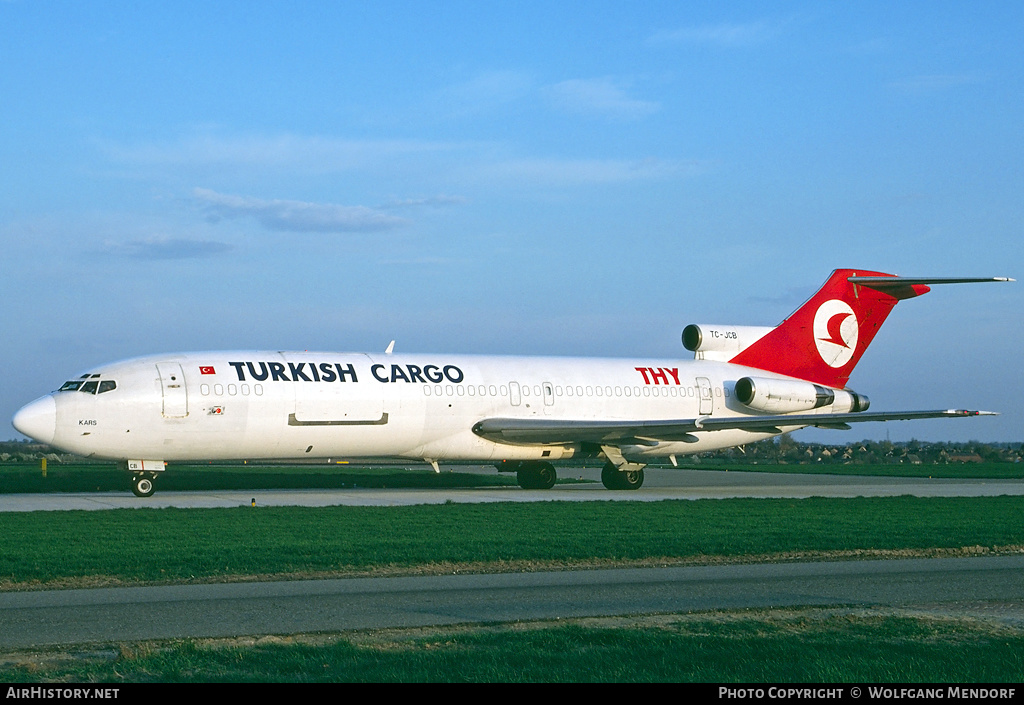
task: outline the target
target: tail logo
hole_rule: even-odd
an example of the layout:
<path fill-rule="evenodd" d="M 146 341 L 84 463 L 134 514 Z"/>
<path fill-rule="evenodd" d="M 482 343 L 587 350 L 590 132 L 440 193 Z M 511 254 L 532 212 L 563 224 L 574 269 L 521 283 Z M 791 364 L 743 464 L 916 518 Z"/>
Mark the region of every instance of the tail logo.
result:
<path fill-rule="evenodd" d="M 857 348 L 859 328 L 856 316 L 852 308 L 846 303 L 836 298 L 822 303 L 814 316 L 813 329 L 814 341 L 818 352 L 823 361 L 832 368 L 839 368 L 848 364 Z"/>

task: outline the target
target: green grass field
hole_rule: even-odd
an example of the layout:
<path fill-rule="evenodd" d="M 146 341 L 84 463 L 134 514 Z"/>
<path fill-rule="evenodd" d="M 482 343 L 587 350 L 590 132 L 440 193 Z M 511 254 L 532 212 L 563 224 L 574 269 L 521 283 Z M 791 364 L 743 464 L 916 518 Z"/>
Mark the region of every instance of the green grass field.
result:
<path fill-rule="evenodd" d="M 814 683 L 1020 683 L 1024 675 L 1024 628 L 995 626 L 966 619 L 943 619 L 808 609 L 773 614 L 666 616 L 631 619 L 578 620 L 571 623 L 385 631 L 305 638 L 278 638 L 261 640 L 195 640 L 139 643 L 72 654 L 36 653 L 0 666 L 0 682 L 123 682 L 607 682 Z"/>
<path fill-rule="evenodd" d="M 11 589 L 50 584 L 77 585 L 238 579 L 248 575 L 296 576 L 367 573 L 384 570 L 414 572 L 437 566 L 465 571 L 644 561 L 701 561 L 787 555 L 949 549 L 1024 546 L 1024 497 L 948 498 L 887 497 L 880 498 L 777 500 L 750 499 L 643 502 L 550 502 L 381 507 L 244 507 L 225 509 L 137 509 L 0 514 L 0 587 Z"/>

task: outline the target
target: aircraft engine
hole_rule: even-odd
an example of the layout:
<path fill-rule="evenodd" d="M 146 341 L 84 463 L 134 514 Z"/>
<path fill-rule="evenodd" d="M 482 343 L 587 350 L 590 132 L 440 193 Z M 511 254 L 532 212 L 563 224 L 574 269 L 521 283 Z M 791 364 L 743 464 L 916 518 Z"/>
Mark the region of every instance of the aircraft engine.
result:
<path fill-rule="evenodd" d="M 735 326 L 700 324 L 690 324 L 685 327 L 682 333 L 682 343 L 685 348 L 695 353 L 695 359 L 702 360 L 727 361 L 774 329 L 773 327 Z"/>
<path fill-rule="evenodd" d="M 735 388 L 736 397 L 739 401 L 752 409 L 772 413 L 785 413 L 805 411 L 831 405 L 833 412 L 859 412 L 868 409 L 871 401 L 865 396 L 849 390 L 833 389 L 805 381 L 752 377 L 744 377 L 736 381 Z"/>

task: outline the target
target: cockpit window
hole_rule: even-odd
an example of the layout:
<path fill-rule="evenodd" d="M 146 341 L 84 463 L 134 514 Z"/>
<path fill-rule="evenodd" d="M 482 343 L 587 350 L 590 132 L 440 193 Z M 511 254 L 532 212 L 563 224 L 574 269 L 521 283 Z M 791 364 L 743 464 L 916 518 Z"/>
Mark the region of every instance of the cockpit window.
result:
<path fill-rule="evenodd" d="M 58 391 L 77 391 L 90 394 L 100 394 L 114 390 L 117 386 L 116 381 L 112 380 L 97 380 L 98 374 L 84 375 L 81 379 L 68 381 L 63 384 Z"/>

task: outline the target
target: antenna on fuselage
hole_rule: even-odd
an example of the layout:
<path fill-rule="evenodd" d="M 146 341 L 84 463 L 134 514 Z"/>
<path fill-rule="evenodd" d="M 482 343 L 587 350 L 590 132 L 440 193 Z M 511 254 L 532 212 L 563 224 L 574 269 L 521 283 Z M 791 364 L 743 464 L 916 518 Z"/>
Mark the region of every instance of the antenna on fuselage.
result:
<path fill-rule="evenodd" d="M 392 340 L 387 347 L 384 353 L 389 355 L 393 353 L 393 351 L 395 344 L 395 340 Z"/>

